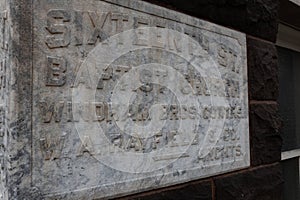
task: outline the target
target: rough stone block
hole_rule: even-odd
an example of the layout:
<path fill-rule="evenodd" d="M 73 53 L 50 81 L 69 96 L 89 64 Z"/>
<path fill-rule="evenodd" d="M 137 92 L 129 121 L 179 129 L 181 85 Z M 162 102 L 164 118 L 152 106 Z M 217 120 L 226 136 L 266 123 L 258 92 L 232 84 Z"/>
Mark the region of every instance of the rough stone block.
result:
<path fill-rule="evenodd" d="M 270 200 L 282 200 L 282 190 L 283 184 L 281 167 L 278 163 L 272 166 L 262 167 L 252 170 L 246 171 L 236 174 L 229 175 L 215 179 L 216 193 L 216 200 Z"/>
<path fill-rule="evenodd" d="M 176 10 L 204 19 L 245 32 L 252 35 L 271 41 L 275 42 L 276 38 L 277 30 L 277 18 L 278 14 L 279 4 L 278 0 L 256 0 L 252 1 L 242 0 L 203 0 L 205 1 L 193 0 L 188 1 L 182 0 L 146 0 L 146 1 L 155 3 L 163 6 L 170 7 Z"/>
<path fill-rule="evenodd" d="M 250 99 L 257 100 L 277 100 L 279 92 L 278 67 L 277 52 L 275 45 L 270 43 L 248 37 L 247 40 L 248 67 L 249 92 Z"/>
<path fill-rule="evenodd" d="M 282 140 L 280 135 L 279 130 L 281 126 L 281 121 L 278 114 L 278 104 L 275 102 L 271 103 L 250 103 L 250 123 L 251 127 L 250 132 L 251 142 L 251 165 L 254 166 L 258 165 L 271 163 L 280 161 L 281 157 L 281 150 Z"/>
<path fill-rule="evenodd" d="M 169 188 L 162 190 L 157 190 L 150 193 L 146 193 L 142 195 L 134 196 L 123 198 L 117 199 L 120 200 L 187 200 L 185 199 L 192 200 L 212 200 L 212 186 L 211 181 L 203 181 L 201 182 L 193 183 L 189 183 L 184 185 L 171 188 Z"/>

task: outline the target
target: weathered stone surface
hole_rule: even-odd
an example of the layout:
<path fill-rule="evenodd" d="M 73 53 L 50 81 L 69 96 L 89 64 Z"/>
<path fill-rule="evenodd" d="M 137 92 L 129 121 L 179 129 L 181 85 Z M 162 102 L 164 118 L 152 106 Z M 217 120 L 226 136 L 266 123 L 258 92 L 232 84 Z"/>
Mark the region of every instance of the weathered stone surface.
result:
<path fill-rule="evenodd" d="M 163 190 L 158 190 L 140 195 L 132 196 L 127 197 L 118 199 L 119 200 L 186 200 L 184 199 L 193 200 L 212 200 L 212 186 L 211 181 L 201 181 L 203 182 L 191 183 L 187 184 L 165 189 Z"/>
<path fill-rule="evenodd" d="M 1 0 L 1 10 L 7 14 L 1 16 L 1 41 L 3 41 L 0 51 L 5 54 L 1 61 L 1 86 L 4 91 L 5 100 L 1 104 L 4 108 L 2 119 L 1 130 L 3 138 L 3 143 L 0 148 L 4 151 L 1 160 L 1 179 L 4 189 L 1 189 L 1 198 L 6 199 L 30 199 L 36 195 L 30 195 L 31 187 L 30 183 L 31 179 L 31 139 L 32 134 L 31 129 L 32 83 L 32 49 L 31 2 L 26 0 L 17 1 L 13 0 L 9 1 Z"/>
<path fill-rule="evenodd" d="M 274 164 L 276 165 L 266 167 L 262 167 L 246 172 L 242 172 L 238 174 L 229 175 L 225 177 L 221 177 L 215 180 L 216 190 L 216 200 L 252 200 L 282 200 L 282 190 L 283 184 L 281 168 L 279 164 Z"/>
<path fill-rule="evenodd" d="M 111 198 L 185 182 L 247 167 L 250 166 L 249 140 L 246 39 L 245 34 L 136 0 L 79 1 L 49 0 L 34 1 L 28 0 L 13 0 L 7 5 L 8 39 L 8 54 L 7 64 L 9 68 L 6 91 L 8 100 L 3 102 L 9 109 L 5 112 L 4 133 L 5 149 L 3 162 L 7 168 L 2 170 L 3 188 L 5 199 L 84 199 Z M 183 187 L 188 191 L 195 190 L 191 197 L 211 198 L 210 192 L 199 195 L 211 185 L 204 183 Z M 164 191 L 163 195 L 171 196 L 182 195 L 179 191 Z"/>
<path fill-rule="evenodd" d="M 276 40 L 277 31 L 278 25 L 278 20 L 279 0 L 256 0 L 252 1 L 248 1 L 247 8 L 247 20 L 246 27 L 244 27 L 244 30 L 251 35 L 253 35 L 270 41 L 275 42 Z"/>
<path fill-rule="evenodd" d="M 51 198 L 75 198 L 71 195 L 87 196 L 93 187 L 93 198 L 125 194 L 129 192 L 155 188 L 194 179 L 248 166 L 248 122 L 245 41 L 245 35 L 137 1 L 111 1 L 122 6 L 117 6 L 100 1 L 96 4 L 74 2 L 71 7 L 60 1 L 54 1 L 46 5 L 42 3 L 34 4 L 35 50 L 35 63 L 42 67 L 34 68 L 33 145 L 33 183 Z M 151 28 L 136 30 L 140 25 L 147 27 L 154 26 L 165 27 L 165 29 Z M 68 190 L 76 190 L 73 194 L 65 193 L 66 186 Z M 138 12 L 126 9 L 123 6 L 142 11 Z M 145 13 L 154 14 L 166 18 L 155 17 Z M 114 23 L 117 18 L 119 23 Z"/>
<path fill-rule="evenodd" d="M 278 0 L 253 0 L 255 1 L 239 0 L 193 0 L 188 1 L 182 0 L 147 0 L 145 1 L 156 3 L 156 4 L 172 8 L 176 10 L 182 11 L 188 14 L 220 24 L 226 26 L 234 28 L 247 33 L 273 42 L 276 40 L 277 26 L 277 20 L 279 4 Z"/>
<path fill-rule="evenodd" d="M 6 116 L 7 118 L 6 110 L 7 100 L 8 102 L 7 95 L 7 72 L 6 74 L 8 63 L 8 53 L 9 55 L 8 48 L 8 43 L 6 42 L 9 35 L 8 29 L 9 23 L 8 25 L 7 8 L 4 1 L 0 1 L 0 57 L 0 187 L 1 195 L 3 196 L 7 195 L 6 184 L 7 165 L 6 158 L 6 153 L 7 155 L 6 149 L 7 147 L 5 143 L 7 139 L 6 128 Z"/>
<path fill-rule="evenodd" d="M 279 92 L 278 67 L 277 52 L 275 45 L 260 40 L 254 39 L 250 37 L 247 37 L 248 68 L 249 92 L 250 99 L 257 100 L 277 100 Z"/>
<path fill-rule="evenodd" d="M 271 163 L 280 161 L 281 157 L 281 148 L 282 140 L 279 134 L 279 130 L 281 126 L 281 121 L 278 114 L 278 104 L 274 102 L 275 103 L 254 103 L 250 104 L 250 123 L 251 127 L 250 131 L 251 139 L 251 165 L 254 166 L 258 165 Z"/>

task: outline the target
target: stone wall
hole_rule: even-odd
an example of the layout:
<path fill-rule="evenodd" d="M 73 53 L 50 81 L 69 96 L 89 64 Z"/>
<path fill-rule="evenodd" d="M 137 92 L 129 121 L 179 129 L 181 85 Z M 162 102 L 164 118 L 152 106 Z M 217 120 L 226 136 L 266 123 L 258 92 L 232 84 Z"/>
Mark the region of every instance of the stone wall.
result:
<path fill-rule="evenodd" d="M 247 169 L 210 178 L 150 192 L 127 197 L 122 199 L 143 199 L 150 200 L 182 199 L 221 200 L 236 200 L 241 199 L 258 200 L 278 200 L 282 198 L 282 186 L 283 182 L 281 168 L 279 163 L 281 156 L 281 138 L 279 131 L 281 124 L 280 118 L 278 114 L 278 105 L 277 101 L 279 89 L 277 51 L 275 45 L 277 30 L 277 25 L 279 2 L 276 0 L 255 0 L 251 1 L 241 0 L 193 0 L 189 1 L 179 0 L 145 0 L 148 2 L 172 9 L 181 12 L 225 26 L 246 33 L 247 37 L 249 104 L 250 111 L 249 115 L 250 119 L 251 163 L 251 167 Z"/>

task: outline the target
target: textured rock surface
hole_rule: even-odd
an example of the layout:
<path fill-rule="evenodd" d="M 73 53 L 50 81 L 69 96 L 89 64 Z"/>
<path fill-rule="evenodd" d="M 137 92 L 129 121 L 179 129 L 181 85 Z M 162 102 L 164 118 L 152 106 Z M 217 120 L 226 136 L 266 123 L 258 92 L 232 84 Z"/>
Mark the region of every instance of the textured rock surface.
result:
<path fill-rule="evenodd" d="M 277 28 L 277 22 L 279 2 L 278 0 L 253 0 L 249 1 L 245 0 L 206 0 L 202 1 L 196 0 L 187 1 L 181 0 L 163 0 L 159 1 L 155 0 L 146 0 L 146 1 L 155 3 L 161 5 L 166 5 L 172 8 L 200 18 L 204 19 L 245 32 L 250 35 L 253 35 L 273 42 L 276 40 Z"/>
<path fill-rule="evenodd" d="M 191 183 L 190 183 L 180 186 L 163 190 L 157 190 L 153 192 L 147 193 L 137 196 L 131 196 L 123 198 L 117 199 L 120 200 L 183 200 L 187 199 L 192 200 L 211 200 L 212 198 L 212 186 L 211 181 L 201 181 L 203 182 Z"/>
<path fill-rule="evenodd" d="M 282 140 L 279 134 L 279 130 L 281 126 L 281 122 L 278 113 L 278 106 L 275 102 L 273 103 L 254 103 L 250 105 L 250 117 L 251 131 L 250 129 L 251 137 L 251 165 L 255 166 L 258 165 L 271 163 L 280 161 L 281 157 L 281 148 Z"/>
<path fill-rule="evenodd" d="M 276 100 L 278 97 L 279 88 L 278 71 L 277 51 L 274 44 L 269 43 L 248 37 L 247 40 L 248 65 L 249 90 L 250 99 L 257 100 Z"/>
<path fill-rule="evenodd" d="M 254 170 L 247 171 L 236 174 L 230 175 L 219 179 L 215 179 L 216 191 L 216 200 L 242 200 L 246 199 L 253 200 L 257 199 L 262 200 L 278 200 L 282 199 L 282 184 L 283 184 L 281 168 L 279 164 L 276 164 L 271 166 L 258 168 Z"/>
<path fill-rule="evenodd" d="M 194 200 L 198 199 L 213 200 L 245 200 L 243 199 L 252 200 L 278 200 L 282 199 L 282 188 L 283 184 L 281 166 L 278 164 L 274 164 L 270 165 L 266 165 L 262 167 L 258 167 L 251 169 L 244 170 L 234 173 L 219 176 L 211 181 L 205 181 L 198 183 L 188 183 L 191 185 L 169 188 L 166 191 L 162 190 L 158 190 L 143 194 L 119 199 L 121 200 L 127 200 L 131 199 L 138 200 L 167 199 L 174 200 L 181 199 L 179 200 L 189 199 Z"/>

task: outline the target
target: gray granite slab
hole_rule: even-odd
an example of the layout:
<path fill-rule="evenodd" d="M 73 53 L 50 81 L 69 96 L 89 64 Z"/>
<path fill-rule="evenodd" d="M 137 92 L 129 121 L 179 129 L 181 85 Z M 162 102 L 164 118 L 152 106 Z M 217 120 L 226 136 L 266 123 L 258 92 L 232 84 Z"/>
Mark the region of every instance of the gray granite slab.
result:
<path fill-rule="evenodd" d="M 109 0 L 105 1 L 87 0 L 83 1 L 67 0 L 42 0 L 33 2 L 32 15 L 32 73 L 28 72 L 32 78 L 32 94 L 28 93 L 31 105 L 30 124 L 30 146 L 26 151 L 30 159 L 30 180 L 26 181 L 45 199 L 105 199 L 186 182 L 248 167 L 250 164 L 246 40 L 245 34 L 147 3 L 135 0 Z M 1 52 L 1 58 L 5 55 Z"/>

